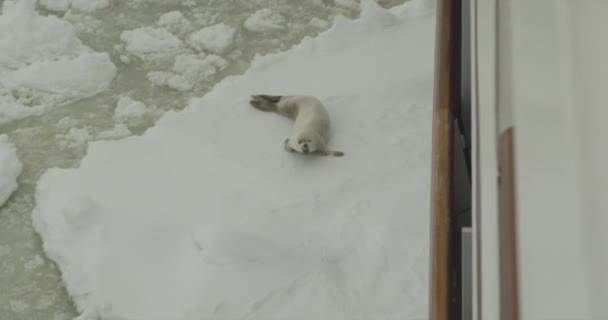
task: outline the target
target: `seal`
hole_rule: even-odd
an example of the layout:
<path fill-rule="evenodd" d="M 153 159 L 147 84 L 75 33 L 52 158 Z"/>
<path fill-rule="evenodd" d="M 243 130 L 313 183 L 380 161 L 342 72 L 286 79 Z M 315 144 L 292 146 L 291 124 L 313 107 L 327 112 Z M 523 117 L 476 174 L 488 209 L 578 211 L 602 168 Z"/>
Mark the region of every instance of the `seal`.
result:
<path fill-rule="evenodd" d="M 329 114 L 320 100 L 313 96 L 295 95 L 278 96 L 268 95 L 252 95 L 250 103 L 256 109 L 267 112 L 274 112 L 294 120 L 294 124 L 291 135 L 284 142 L 284 147 L 286 151 L 293 152 L 298 152 L 306 154 L 315 154 L 327 156 L 334 156 L 341 157 L 345 153 L 338 151 L 329 150 L 327 144 L 329 139 L 330 125 Z"/>

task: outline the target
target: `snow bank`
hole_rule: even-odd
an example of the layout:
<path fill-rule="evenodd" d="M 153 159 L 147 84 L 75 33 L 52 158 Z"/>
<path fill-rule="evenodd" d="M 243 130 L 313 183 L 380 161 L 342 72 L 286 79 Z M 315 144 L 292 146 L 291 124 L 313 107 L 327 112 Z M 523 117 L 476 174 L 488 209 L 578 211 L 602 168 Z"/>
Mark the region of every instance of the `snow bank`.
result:
<path fill-rule="evenodd" d="M 7 135 L 0 135 L 0 206 L 1 208 L 17 188 L 17 178 L 20 174 L 22 169 L 22 164 L 18 158 L 16 153 L 16 149 L 13 144 L 9 143 Z"/>
<path fill-rule="evenodd" d="M 169 113 L 143 135 L 116 141 L 91 143 L 79 169 L 49 169 L 39 181 L 33 218 L 36 230 L 41 234 L 47 255 L 59 265 L 68 290 L 85 319 L 415 319 L 427 317 L 428 226 L 431 132 L 432 73 L 434 40 L 434 18 L 432 14 L 410 18 L 402 7 L 389 26 L 385 20 L 390 13 L 371 2 L 365 6 L 362 18 L 353 22 L 342 19 L 315 40 L 308 39 L 284 54 L 258 57 L 244 76 L 226 78 L 203 98 L 193 100 L 185 111 Z M 283 152 L 282 144 L 292 123 L 278 115 L 261 112 L 247 105 L 251 93 L 285 94 L 293 92 L 321 97 L 333 118 L 332 148 L 346 152 L 343 158 L 311 157 Z"/>
<path fill-rule="evenodd" d="M 98 53 L 83 45 L 77 37 L 71 24 L 54 16 L 41 16 L 34 12 L 35 1 L 24 0 L 16 3 L 4 2 L 3 13 L 0 17 L 0 124 L 34 114 L 38 114 L 55 105 L 75 100 L 96 94 L 106 89 L 117 72 L 107 53 Z"/>

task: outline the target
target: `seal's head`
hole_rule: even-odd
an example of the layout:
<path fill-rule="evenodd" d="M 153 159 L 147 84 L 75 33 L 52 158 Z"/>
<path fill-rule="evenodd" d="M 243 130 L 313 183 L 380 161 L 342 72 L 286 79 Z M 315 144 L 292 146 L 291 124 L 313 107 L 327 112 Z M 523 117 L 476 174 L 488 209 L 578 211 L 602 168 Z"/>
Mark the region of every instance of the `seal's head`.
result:
<path fill-rule="evenodd" d="M 299 147 L 302 152 L 306 154 L 311 153 L 313 153 L 320 150 L 317 139 L 315 139 L 313 135 L 305 133 L 301 133 L 303 134 L 300 134 L 297 141 Z"/>

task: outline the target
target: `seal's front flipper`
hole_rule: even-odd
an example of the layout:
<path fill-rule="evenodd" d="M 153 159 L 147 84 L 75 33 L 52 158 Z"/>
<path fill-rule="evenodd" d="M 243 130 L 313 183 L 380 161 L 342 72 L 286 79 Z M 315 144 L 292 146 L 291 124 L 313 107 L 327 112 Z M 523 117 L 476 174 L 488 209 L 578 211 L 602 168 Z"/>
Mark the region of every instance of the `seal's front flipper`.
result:
<path fill-rule="evenodd" d="M 289 139 L 286 139 L 284 142 L 284 149 L 289 152 L 295 152 L 295 149 L 294 149 L 289 146 Z"/>

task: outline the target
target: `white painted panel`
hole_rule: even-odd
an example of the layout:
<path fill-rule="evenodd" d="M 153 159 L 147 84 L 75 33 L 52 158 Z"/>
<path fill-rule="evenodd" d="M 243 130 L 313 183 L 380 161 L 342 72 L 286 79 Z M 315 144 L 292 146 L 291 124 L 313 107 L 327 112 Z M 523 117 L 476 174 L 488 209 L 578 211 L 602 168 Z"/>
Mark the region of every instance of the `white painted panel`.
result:
<path fill-rule="evenodd" d="M 606 272 L 608 265 L 608 233 L 604 232 L 608 224 L 608 150 L 606 146 L 608 110 L 606 100 L 608 69 L 606 61 L 608 54 L 608 2 L 601 0 L 542 0 L 526 1 L 511 1 L 510 24 L 511 31 L 510 46 L 498 50 L 510 50 L 512 69 L 512 98 L 516 131 L 516 149 L 518 212 L 522 319 L 608 319 L 607 297 L 608 283 Z"/>

